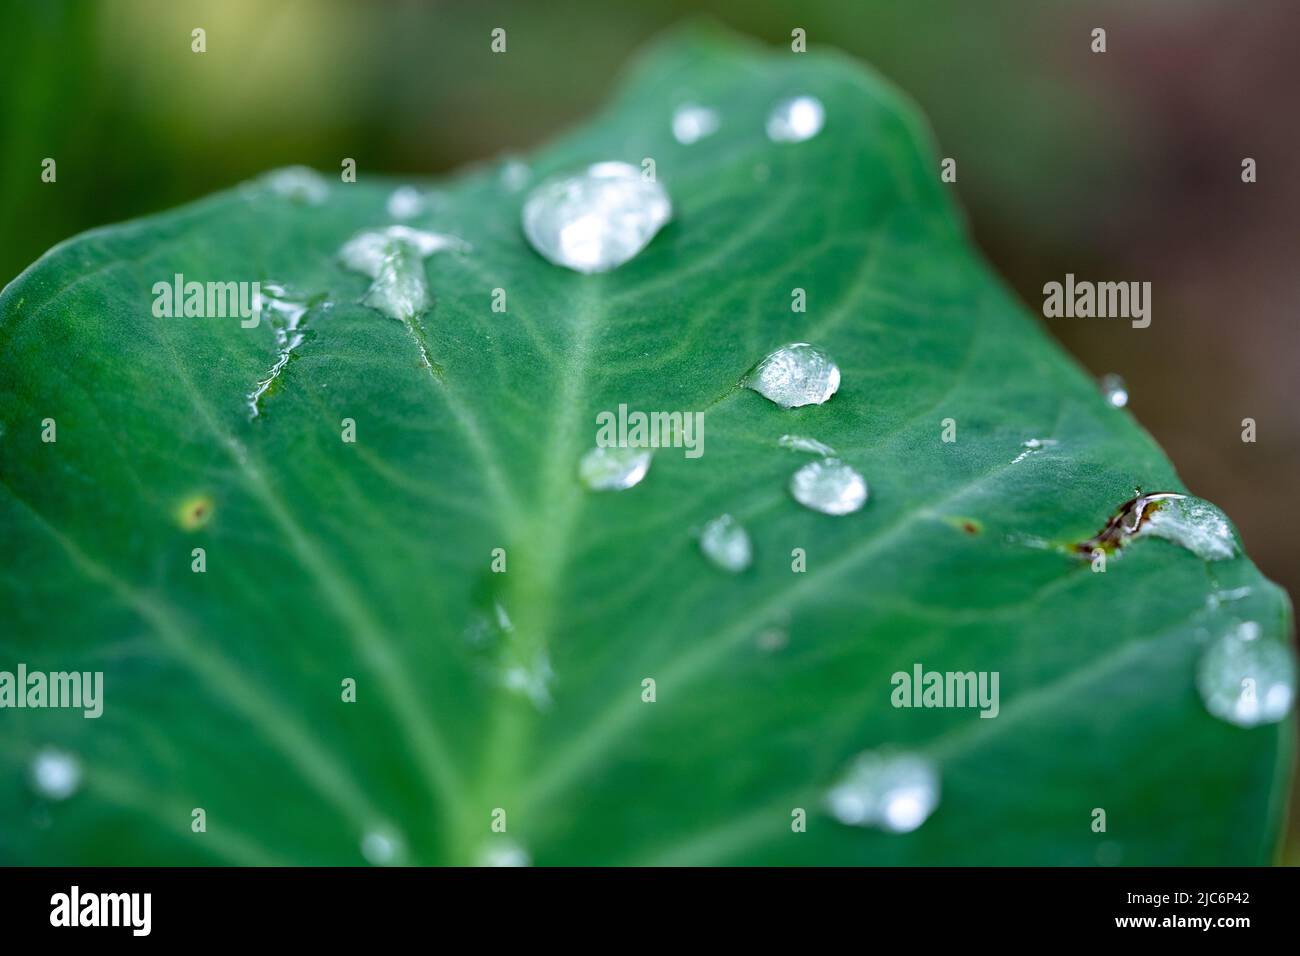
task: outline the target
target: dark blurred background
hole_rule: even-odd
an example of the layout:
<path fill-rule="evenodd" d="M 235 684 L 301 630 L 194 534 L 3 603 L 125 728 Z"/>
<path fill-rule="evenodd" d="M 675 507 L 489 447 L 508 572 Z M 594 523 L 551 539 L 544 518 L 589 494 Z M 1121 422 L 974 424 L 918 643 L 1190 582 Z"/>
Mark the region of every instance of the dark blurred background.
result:
<path fill-rule="evenodd" d="M 380 2 L 376 0 L 4 0 L 0 53 L 0 283 L 7 281 L 54 243 L 86 228 L 165 209 L 277 166 L 302 163 L 336 174 L 343 156 L 356 157 L 360 173 L 440 174 L 482 157 L 528 150 L 597 108 L 631 53 L 663 28 L 701 12 L 757 38 L 787 46 L 794 26 L 806 29 L 810 49 L 835 46 L 868 61 L 916 99 L 934 126 L 942 155 L 958 158 L 958 191 L 979 244 L 1033 312 L 1040 312 L 1043 284 L 1073 272 L 1080 279 L 1153 283 L 1153 325 L 1141 332 L 1120 321 L 1053 319 L 1050 329 L 1094 374 L 1117 373 L 1128 381 L 1131 410 L 1171 455 L 1190 489 L 1226 508 L 1263 571 L 1295 595 L 1300 587 L 1294 480 L 1300 473 L 1300 416 L 1294 413 L 1300 340 L 1300 130 L 1296 104 L 1300 89 L 1300 4 L 1292 0 L 914 0 L 545 2 Z M 508 54 L 489 54 L 490 30 L 508 30 Z M 1093 27 L 1107 29 L 1107 53 L 1089 51 Z M 39 181 L 44 157 L 57 159 L 57 184 Z M 1242 158 L 1258 161 L 1258 183 L 1241 182 Z M 207 29 L 207 53 L 189 51 L 194 27 Z M 1242 444 L 1241 420 L 1258 422 L 1258 443 Z M 1295 826 L 1286 860 L 1300 862 Z"/>

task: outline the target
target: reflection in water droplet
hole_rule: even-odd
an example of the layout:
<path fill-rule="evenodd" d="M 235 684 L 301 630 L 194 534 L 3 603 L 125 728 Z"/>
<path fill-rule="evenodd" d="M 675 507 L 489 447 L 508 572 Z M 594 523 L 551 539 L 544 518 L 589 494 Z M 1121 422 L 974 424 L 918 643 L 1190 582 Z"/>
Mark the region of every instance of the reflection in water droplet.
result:
<path fill-rule="evenodd" d="M 410 219 L 420 214 L 424 208 L 424 200 L 420 192 L 416 187 L 405 185 L 394 190 L 387 199 L 386 210 L 391 217 L 398 219 Z"/>
<path fill-rule="evenodd" d="M 263 180 L 274 193 L 299 204 L 320 205 L 327 200 L 329 192 L 328 182 L 323 176 L 314 170 L 304 166 L 293 166 L 267 172 Z"/>
<path fill-rule="evenodd" d="M 844 774 L 829 791 L 826 798 L 827 806 L 836 820 L 847 825 L 878 828 L 893 833 L 911 832 L 923 824 L 939 804 L 940 786 L 938 770 L 932 761 L 918 754 L 880 750 L 864 752 L 855 757 Z"/>
<path fill-rule="evenodd" d="M 535 250 L 552 263 L 583 273 L 605 272 L 622 265 L 639 253 L 671 217 L 672 205 L 661 183 L 646 179 L 639 168 L 623 162 L 602 162 L 591 166 L 581 174 L 549 180 L 534 188 L 523 207 L 522 220 L 524 233 Z"/>
<path fill-rule="evenodd" d="M 737 574 L 749 567 L 752 559 L 752 548 L 749 536 L 745 528 L 729 514 L 724 514 L 706 524 L 700 536 L 700 548 L 704 555 L 721 569 Z"/>
<path fill-rule="evenodd" d="M 490 839 L 481 849 L 478 862 L 480 866 L 489 867 L 525 867 L 531 865 L 531 857 L 525 848 L 515 841 L 503 836 Z"/>
<path fill-rule="evenodd" d="M 81 766 L 78 760 L 70 754 L 54 748 L 45 748 L 36 754 L 30 767 L 30 776 L 32 784 L 38 793 L 45 798 L 58 801 L 64 800 L 73 795 L 79 788 L 82 776 Z"/>
<path fill-rule="evenodd" d="M 838 459 L 829 458 L 810 462 L 799 469 L 791 478 L 790 489 L 792 495 L 798 502 L 811 509 L 830 515 L 846 515 L 857 511 L 862 508 L 868 498 L 868 489 L 865 480 L 856 470 Z"/>
<path fill-rule="evenodd" d="M 1137 534 L 1163 538 L 1186 548 L 1204 560 L 1213 561 L 1229 559 L 1237 554 L 1237 544 L 1228 520 L 1221 510 L 1202 499 L 1188 496 L 1167 497 L 1150 508 L 1148 519 L 1140 524 Z"/>
<path fill-rule="evenodd" d="M 784 408 L 791 408 L 823 403 L 835 394 L 842 380 L 839 368 L 821 348 L 805 343 L 793 343 L 779 348 L 763 358 L 745 378 L 743 384 Z"/>
<path fill-rule="evenodd" d="M 649 448 L 609 446 L 594 448 L 584 455 L 579 465 L 579 477 L 587 488 L 594 491 L 623 490 L 635 486 L 645 477 L 651 462 L 652 452 Z"/>
<path fill-rule="evenodd" d="M 816 439 L 810 437 L 786 434 L 781 436 L 777 443 L 781 446 L 792 450 L 816 454 L 825 457 L 834 456 L 836 453 L 834 449 Z"/>
<path fill-rule="evenodd" d="M 387 866 L 400 865 L 404 862 L 406 855 L 405 841 L 396 831 L 389 827 L 379 827 L 366 833 L 362 838 L 360 850 L 363 856 L 370 864 L 377 866 Z"/>
<path fill-rule="evenodd" d="M 1288 647 L 1281 642 L 1263 639 L 1257 622 L 1242 622 L 1211 644 L 1201 657 L 1197 672 L 1197 686 L 1206 709 L 1213 715 L 1237 726 L 1249 727 L 1282 721 L 1289 712 L 1295 693 L 1295 663 Z"/>
<path fill-rule="evenodd" d="M 767 134 L 770 139 L 777 142 L 801 142 L 811 139 L 820 132 L 824 124 L 825 114 L 823 105 L 816 97 L 805 95 L 782 100 L 773 107 L 768 117 L 766 127 Z"/>
<path fill-rule="evenodd" d="M 674 113 L 672 119 L 672 133 L 679 143 L 689 145 L 713 134 L 718 128 L 720 120 L 718 111 L 692 103 L 687 103 L 679 107 Z"/>
<path fill-rule="evenodd" d="M 1119 408 L 1125 407 L 1128 403 L 1129 395 L 1125 381 L 1119 375 L 1112 373 L 1106 375 L 1101 379 L 1100 386 L 1105 399 L 1112 407 Z"/>

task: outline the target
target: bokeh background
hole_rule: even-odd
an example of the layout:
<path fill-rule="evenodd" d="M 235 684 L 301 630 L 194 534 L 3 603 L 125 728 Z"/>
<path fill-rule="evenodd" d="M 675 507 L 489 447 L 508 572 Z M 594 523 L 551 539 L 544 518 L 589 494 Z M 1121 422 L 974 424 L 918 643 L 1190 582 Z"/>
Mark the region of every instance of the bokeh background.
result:
<path fill-rule="evenodd" d="M 1139 331 L 1120 321 L 1063 319 L 1047 322 L 1054 335 L 1094 374 L 1118 373 L 1128 381 L 1131 410 L 1169 453 L 1190 489 L 1226 508 L 1265 574 L 1300 594 L 1296 480 L 1300 473 L 1300 320 L 1300 122 L 1295 121 L 1300 82 L 1300 3 L 1290 0 L 834 0 L 825 2 L 630 0 L 403 2 L 341 0 L 3 0 L 0 39 L 0 284 L 8 281 L 52 244 L 84 229 L 169 208 L 277 166 L 301 163 L 337 173 L 342 156 L 356 157 L 360 172 L 435 175 L 485 157 L 525 151 L 594 111 L 633 52 L 662 29 L 701 13 L 773 44 L 788 44 L 792 27 L 806 29 L 810 47 L 836 46 L 871 63 L 915 99 L 930 119 L 943 155 L 958 158 L 958 192 L 979 245 L 1033 312 L 1040 312 L 1043 284 L 1072 272 L 1081 279 L 1153 283 L 1153 325 Z M 1285 862 L 1300 863 L 1295 801 Z M 507 29 L 509 53 L 489 53 L 489 32 Z M 190 52 L 190 30 L 206 28 L 208 52 Z M 1108 52 L 1090 52 L 1091 29 L 1107 29 Z M 57 159 L 57 184 L 39 181 L 44 157 Z M 1258 161 L 1258 183 L 1241 182 L 1242 158 Z M 1258 441 L 1242 444 L 1241 420 L 1257 421 Z"/>

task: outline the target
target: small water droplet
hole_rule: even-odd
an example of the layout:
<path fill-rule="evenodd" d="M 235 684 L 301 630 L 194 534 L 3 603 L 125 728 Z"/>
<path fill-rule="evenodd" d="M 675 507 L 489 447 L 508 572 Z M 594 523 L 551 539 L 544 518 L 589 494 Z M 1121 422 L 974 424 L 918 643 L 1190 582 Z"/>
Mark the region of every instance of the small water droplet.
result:
<path fill-rule="evenodd" d="M 390 827 L 383 826 L 364 833 L 360 847 L 362 855 L 371 865 L 380 866 L 400 865 L 406 858 L 405 841 L 398 832 Z"/>
<path fill-rule="evenodd" d="M 789 645 L 789 635 L 786 628 L 779 626 L 771 626 L 759 632 L 755 640 L 756 648 L 765 653 L 774 653 Z"/>
<path fill-rule="evenodd" d="M 915 830 L 930 816 L 938 804 L 940 792 L 939 772 L 932 761 L 918 754 L 881 750 L 864 752 L 855 757 L 837 783 L 829 790 L 826 800 L 828 808 L 837 821 L 847 825 L 878 828 L 888 832 L 903 833 Z"/>
<path fill-rule="evenodd" d="M 396 219 L 410 219 L 420 214 L 425 209 L 425 202 L 421 193 L 416 187 L 405 185 L 394 190 L 387 199 L 386 208 L 389 215 Z"/>
<path fill-rule="evenodd" d="M 694 103 L 685 103 L 674 112 L 672 119 L 672 133 L 680 144 L 689 145 L 713 134 L 719 128 L 720 118 L 717 111 Z"/>
<path fill-rule="evenodd" d="M 79 789 L 82 776 L 81 766 L 77 758 L 70 754 L 55 748 L 45 748 L 36 754 L 30 768 L 31 783 L 40 795 L 51 800 L 61 801 L 70 797 Z"/>
<path fill-rule="evenodd" d="M 1164 538 L 1189 550 L 1204 560 L 1211 561 L 1225 560 L 1234 557 L 1238 551 L 1235 537 L 1227 518 L 1221 510 L 1203 499 L 1179 495 L 1161 499 L 1155 507 L 1150 507 L 1148 519 L 1140 523 L 1137 534 Z"/>
<path fill-rule="evenodd" d="M 862 508 L 868 498 L 868 488 L 861 474 L 839 459 L 828 458 L 810 462 L 799 469 L 790 480 L 790 492 L 797 501 L 810 509 L 830 515 L 840 516 L 855 512 Z"/>
<path fill-rule="evenodd" d="M 508 159 L 502 165 L 499 172 L 500 183 L 508 192 L 517 193 L 526 187 L 532 177 L 532 171 L 525 163 L 517 159 Z"/>
<path fill-rule="evenodd" d="M 483 846 L 479 854 L 478 862 L 480 866 L 489 867 L 526 867 L 531 865 L 531 857 L 523 846 L 507 837 L 502 836 L 490 840 Z"/>
<path fill-rule="evenodd" d="M 818 98 L 808 95 L 802 95 L 779 101 L 770 111 L 766 125 L 767 136 L 773 141 L 794 143 L 809 140 L 818 134 L 824 125 L 825 113 L 823 105 Z"/>
<path fill-rule="evenodd" d="M 1036 452 L 1042 451 L 1047 448 L 1054 447 L 1058 444 L 1058 440 L 1032 438 L 1022 443 L 1022 446 L 1025 450 L 1018 454 L 1016 458 L 1012 459 L 1011 464 L 1017 464 Z"/>
<path fill-rule="evenodd" d="M 1100 387 L 1104 397 L 1111 406 L 1117 408 L 1123 408 L 1128 404 L 1129 396 L 1127 386 L 1123 378 L 1117 374 L 1111 373 L 1102 377 Z"/>
<path fill-rule="evenodd" d="M 1235 589 L 1214 591 L 1207 595 L 1206 604 L 1208 609 L 1215 610 L 1224 604 L 1242 600 L 1254 592 L 1250 586 L 1243 586 Z"/>
<path fill-rule="evenodd" d="M 328 198 L 329 188 L 327 180 L 319 173 L 309 167 L 301 166 L 293 166 L 267 172 L 263 180 L 273 193 L 300 204 L 315 205 L 323 204 Z"/>
<path fill-rule="evenodd" d="M 579 477 L 587 488 L 594 491 L 623 490 L 636 486 L 645 476 L 651 463 L 652 451 L 647 448 L 615 446 L 593 448 L 584 455 L 579 465 Z"/>
<path fill-rule="evenodd" d="M 782 447 L 797 451 L 820 455 L 824 457 L 830 457 L 836 454 L 834 449 L 814 438 L 804 436 L 785 434 L 778 439 L 778 444 Z"/>
<path fill-rule="evenodd" d="M 793 343 L 781 347 L 763 358 L 745 378 L 743 384 L 784 408 L 792 408 L 824 403 L 837 392 L 842 377 L 839 368 L 822 349 L 807 343 Z"/>
<path fill-rule="evenodd" d="M 1197 672 L 1197 687 L 1206 708 L 1212 715 L 1237 726 L 1249 727 L 1282 721 L 1290 711 L 1295 691 L 1295 663 L 1288 647 L 1284 643 L 1261 638 L 1259 625 L 1254 622 L 1242 622 L 1214 641 L 1202 655 Z"/>
<path fill-rule="evenodd" d="M 523 232 L 535 250 L 552 263 L 586 274 L 609 271 L 627 262 L 644 249 L 672 215 L 672 205 L 661 183 L 645 178 L 639 168 L 623 162 L 604 162 L 591 165 L 581 174 L 549 179 L 532 190 L 522 211 Z"/>
<path fill-rule="evenodd" d="M 525 662 L 515 661 L 504 666 L 501 673 L 501 685 L 508 690 L 525 696 L 539 710 L 546 710 L 552 704 L 551 687 L 554 676 L 548 653 L 544 649 L 535 653 L 531 659 Z"/>
<path fill-rule="evenodd" d="M 746 529 L 731 515 L 723 514 L 705 525 L 700 537 L 700 547 L 703 554 L 718 567 L 732 573 L 740 573 L 750 566 L 752 558 L 752 545 Z"/>

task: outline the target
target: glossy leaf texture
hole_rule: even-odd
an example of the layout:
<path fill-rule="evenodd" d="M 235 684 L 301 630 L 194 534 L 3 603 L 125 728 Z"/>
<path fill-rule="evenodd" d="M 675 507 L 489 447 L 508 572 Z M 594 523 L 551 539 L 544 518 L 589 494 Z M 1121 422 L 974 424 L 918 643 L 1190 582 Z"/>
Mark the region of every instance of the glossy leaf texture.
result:
<path fill-rule="evenodd" d="M 1085 559 L 1031 543 L 1085 541 L 1134 491 L 1183 491 L 1170 462 L 1127 412 L 1113 408 L 975 252 L 917 109 L 862 65 L 832 53 L 771 51 L 698 28 L 666 38 L 641 58 L 602 115 L 526 160 L 497 161 L 421 189 L 421 209 L 404 223 L 468 242 L 422 261 L 434 305 L 419 319 L 432 370 L 410 329 L 361 302 L 371 280 L 340 265 L 340 247 L 361 230 L 394 224 L 387 202 L 400 180 L 321 173 L 319 202 L 257 181 L 167 213 L 78 236 L 45 255 L 0 295 L 0 669 L 103 671 L 103 717 L 51 709 L 0 710 L 0 858 L 9 863 L 467 864 L 526 859 L 536 864 L 1256 864 L 1270 861 L 1279 835 L 1292 759 L 1291 721 L 1243 730 L 1209 716 L 1195 691 L 1196 662 L 1209 641 L 1245 620 L 1275 642 L 1290 638 L 1289 602 L 1245 557 L 1210 563 L 1166 540 L 1135 540 L 1099 574 Z M 522 237 L 520 210 L 533 183 L 595 162 L 650 160 L 673 203 L 673 219 L 636 258 L 607 274 L 583 275 L 547 263 Z M 886 746 L 934 760 L 943 790 L 932 817 L 906 835 L 844 825 L 826 812 L 825 793 L 857 753 Z M 704 412 L 703 455 L 661 447 L 637 487 L 597 494 L 578 482 L 578 461 L 595 444 L 598 412 Z M 248 399 L 280 356 L 275 323 L 152 315 L 154 283 L 186 280 L 275 283 L 307 303 L 298 343 L 252 415 Z M 843 384 L 827 403 L 785 410 L 737 383 L 765 354 L 791 341 L 817 344 L 840 366 Z M 790 475 L 814 457 L 780 445 L 783 434 L 817 438 L 865 477 L 871 494 L 856 514 L 820 515 L 791 499 Z M 894 708 L 892 674 L 925 670 L 999 672 L 1001 710 Z M 752 538 L 753 564 L 730 574 L 700 554 L 701 528 L 730 513 Z M 825 128 L 805 142 L 773 142 L 764 130 L 774 104 L 804 94 L 824 104 Z M 29 768 L 49 747 L 74 757 L 83 774 L 73 795 L 53 801 L 33 787 Z M 688 144 L 672 135 L 673 111 L 690 101 L 717 111 L 717 130 Z"/>

